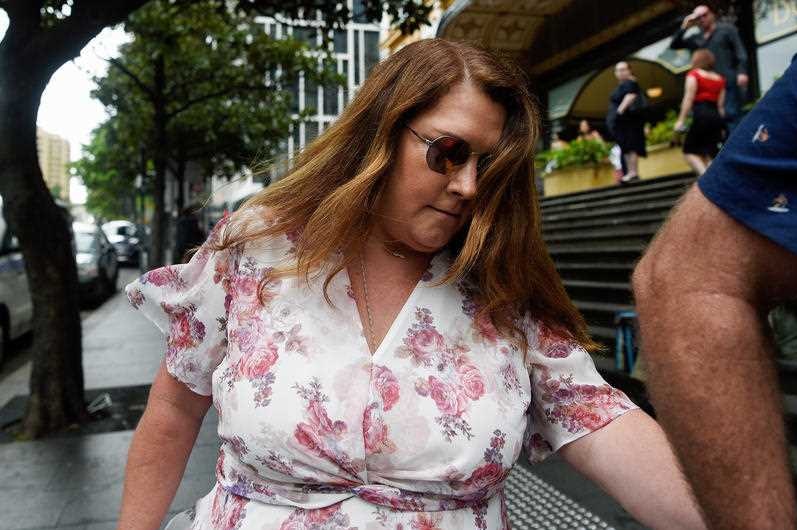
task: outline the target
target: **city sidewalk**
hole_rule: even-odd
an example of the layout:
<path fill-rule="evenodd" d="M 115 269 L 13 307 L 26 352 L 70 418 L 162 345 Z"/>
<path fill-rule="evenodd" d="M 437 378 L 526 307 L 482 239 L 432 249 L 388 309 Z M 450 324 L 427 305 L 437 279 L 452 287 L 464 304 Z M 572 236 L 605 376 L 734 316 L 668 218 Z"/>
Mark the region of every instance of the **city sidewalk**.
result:
<path fill-rule="evenodd" d="M 115 432 L 35 441 L 0 444 L 0 530 L 62 529 L 79 530 L 113 530 L 118 515 L 127 450 L 132 437 L 132 431 Z M 595 486 L 577 474 L 561 460 L 553 458 L 530 469 L 527 465 L 517 465 L 507 483 L 508 504 L 514 529 L 577 529 L 582 528 L 636 530 L 643 528 Z M 84 370 L 87 390 L 151 384 L 159 365 L 163 350 L 163 338 L 154 326 L 129 307 L 121 291 L 84 320 Z M 169 511 L 176 512 L 190 507 L 196 499 L 206 494 L 214 484 L 214 470 L 218 447 L 215 412 L 212 408 L 203 425 L 184 477 Z M 27 393 L 27 376 L 30 368 L 24 365 L 0 382 L 0 408 L 14 396 Z M 125 270 L 124 280 L 132 280 L 136 272 Z"/>

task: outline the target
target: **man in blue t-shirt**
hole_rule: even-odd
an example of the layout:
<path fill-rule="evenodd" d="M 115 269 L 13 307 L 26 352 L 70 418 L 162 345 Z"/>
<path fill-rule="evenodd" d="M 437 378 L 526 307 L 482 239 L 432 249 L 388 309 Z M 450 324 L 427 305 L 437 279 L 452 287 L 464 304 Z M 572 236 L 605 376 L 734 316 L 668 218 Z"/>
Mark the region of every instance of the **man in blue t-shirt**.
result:
<path fill-rule="evenodd" d="M 642 337 L 642 346 L 649 368 L 649 387 L 658 416 L 679 456 L 711 529 L 795 529 L 795 501 L 782 418 L 782 402 L 766 318 L 767 311 L 782 301 L 797 299 L 797 56 L 789 68 L 735 130 L 714 163 L 687 194 L 649 248 L 635 271 L 633 280 Z"/>

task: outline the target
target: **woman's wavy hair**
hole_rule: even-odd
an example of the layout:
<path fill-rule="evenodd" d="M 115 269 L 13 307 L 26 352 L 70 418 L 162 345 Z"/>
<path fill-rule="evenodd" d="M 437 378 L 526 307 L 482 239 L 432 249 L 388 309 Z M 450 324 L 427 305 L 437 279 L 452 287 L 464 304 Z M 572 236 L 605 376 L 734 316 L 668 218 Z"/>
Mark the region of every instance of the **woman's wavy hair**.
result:
<path fill-rule="evenodd" d="M 502 136 L 492 154 L 492 161 L 479 180 L 470 222 L 448 243 L 455 259 L 441 284 L 465 279 L 474 287 L 481 314 L 525 352 L 529 345 L 520 316 L 527 314 L 592 351 L 597 347 L 587 334 L 585 322 L 567 295 L 541 237 L 539 204 L 534 182 L 533 151 L 540 132 L 540 114 L 520 70 L 487 51 L 472 45 L 437 38 L 414 42 L 376 65 L 354 98 L 336 122 L 298 155 L 287 175 L 250 199 L 230 220 L 219 248 L 227 248 L 284 234 L 300 234 L 296 240 L 296 264 L 290 271 L 278 270 L 277 275 L 290 274 L 307 278 L 325 272 L 324 295 L 333 276 L 347 266 L 366 238 L 394 162 L 404 125 L 430 108 L 456 83 L 471 82 L 506 110 L 507 116 Z M 246 221 L 246 209 L 265 206 L 274 222 L 257 224 Z"/>
<path fill-rule="evenodd" d="M 700 48 L 693 51 L 691 58 L 691 66 L 694 68 L 698 68 L 711 71 L 714 70 L 715 64 L 715 55 L 708 49 L 704 48 Z"/>

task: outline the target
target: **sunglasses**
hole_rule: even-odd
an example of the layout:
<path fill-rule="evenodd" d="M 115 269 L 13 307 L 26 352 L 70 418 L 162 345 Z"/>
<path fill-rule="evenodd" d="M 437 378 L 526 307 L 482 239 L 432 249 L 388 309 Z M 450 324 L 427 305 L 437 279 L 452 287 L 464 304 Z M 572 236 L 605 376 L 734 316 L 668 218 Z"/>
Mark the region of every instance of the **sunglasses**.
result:
<path fill-rule="evenodd" d="M 463 139 L 445 135 L 440 136 L 432 140 L 424 137 L 407 125 L 406 127 L 420 140 L 427 144 L 426 162 L 429 168 L 434 171 L 445 175 L 449 175 L 454 167 L 464 165 L 471 156 L 479 156 L 477 167 L 477 174 L 482 174 L 486 168 L 491 157 L 488 153 L 478 153 L 471 151 L 470 145 Z"/>

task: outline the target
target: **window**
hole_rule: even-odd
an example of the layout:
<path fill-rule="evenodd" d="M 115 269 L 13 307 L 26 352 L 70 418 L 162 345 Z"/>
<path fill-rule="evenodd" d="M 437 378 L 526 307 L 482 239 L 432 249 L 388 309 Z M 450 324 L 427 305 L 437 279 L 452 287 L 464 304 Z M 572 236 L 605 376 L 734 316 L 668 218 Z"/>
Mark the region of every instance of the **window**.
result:
<path fill-rule="evenodd" d="M 92 253 L 98 248 L 98 244 L 95 235 L 91 233 L 83 232 L 75 232 L 75 240 L 76 244 L 77 252 L 82 253 Z"/>
<path fill-rule="evenodd" d="M 316 28 L 310 27 L 302 27 L 294 26 L 293 29 L 293 38 L 299 41 L 312 47 L 317 46 L 317 32 Z"/>
<path fill-rule="evenodd" d="M 348 53 L 348 31 L 344 30 L 334 30 L 333 45 L 334 52 L 339 53 Z"/>
<path fill-rule="evenodd" d="M 352 0 L 352 21 L 357 22 L 364 23 L 369 21 L 365 15 L 365 6 L 363 0 Z"/>
<path fill-rule="evenodd" d="M 301 135 L 300 124 L 296 123 L 293 126 L 293 131 L 292 135 L 293 139 L 293 153 L 296 154 L 301 148 Z"/>
<path fill-rule="evenodd" d="M 323 113 L 327 115 L 338 115 L 338 86 L 333 85 L 323 87 L 324 99 L 323 101 L 324 103 Z"/>
<path fill-rule="evenodd" d="M 360 64 L 360 36 L 361 32 L 357 31 L 358 32 L 354 32 L 354 54 L 353 58 L 354 70 L 354 84 L 359 85 L 361 81 L 360 70 L 359 66 Z"/>
<path fill-rule="evenodd" d="M 379 43 L 379 32 L 367 31 L 363 34 L 365 39 L 364 46 L 364 64 L 366 76 L 370 73 L 371 69 L 378 63 L 380 58 Z"/>
<path fill-rule="evenodd" d="M 291 112 L 295 113 L 299 113 L 299 100 L 300 96 L 299 87 L 299 82 L 298 77 L 292 80 L 289 90 L 291 97 Z"/>
<path fill-rule="evenodd" d="M 318 123 L 314 121 L 310 121 L 305 123 L 305 130 L 306 144 L 311 143 L 318 135 Z"/>
<path fill-rule="evenodd" d="M 310 110 L 315 113 L 318 109 L 318 94 L 317 85 L 311 80 L 305 77 L 304 82 L 305 106 L 305 110 Z"/>
<path fill-rule="evenodd" d="M 347 76 L 347 82 L 343 86 L 343 106 L 346 106 L 349 100 L 349 91 L 348 89 L 349 85 L 348 81 L 349 67 L 349 61 L 343 60 L 341 63 L 342 72 Z M 354 64 L 356 65 L 356 60 Z"/>

